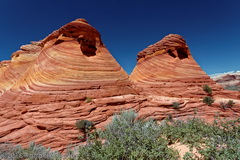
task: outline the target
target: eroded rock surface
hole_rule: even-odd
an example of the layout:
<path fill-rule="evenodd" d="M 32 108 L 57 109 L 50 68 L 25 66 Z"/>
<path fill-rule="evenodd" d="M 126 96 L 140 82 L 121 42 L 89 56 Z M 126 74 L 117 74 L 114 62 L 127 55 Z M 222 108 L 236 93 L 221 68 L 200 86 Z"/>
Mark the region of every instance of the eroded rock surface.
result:
<path fill-rule="evenodd" d="M 0 78 L 1 83 L 0 84 L 0 95 L 2 95 L 5 91 L 10 89 L 11 87 L 17 83 L 18 79 L 22 77 L 23 75 L 30 67 L 39 55 L 41 48 L 40 44 L 36 42 L 32 42 L 32 44 L 21 46 L 21 49 L 13 53 L 11 61 L 5 61 L 1 62 L 1 66 L 0 67 L 1 71 Z"/>
<path fill-rule="evenodd" d="M 138 53 L 138 61 L 136 66 L 130 76 L 130 79 L 136 84 L 137 88 L 140 88 L 140 93 L 147 95 L 163 95 L 171 97 L 196 97 L 200 98 L 205 94 L 201 87 L 205 84 L 208 84 L 213 89 L 215 96 L 224 97 L 226 94 L 222 87 L 214 82 L 201 68 L 196 62 L 192 56 L 188 47 L 185 41 L 182 36 L 174 34 L 170 34 L 158 42 L 150 46 L 142 51 Z M 236 98 L 236 93 L 228 93 L 232 98 Z"/>
<path fill-rule="evenodd" d="M 184 119 L 192 117 L 197 110 L 197 116 L 205 119 L 210 122 L 217 113 L 221 117 L 232 119 L 240 116 L 240 99 L 237 92 L 226 91 L 207 76 L 194 60 L 184 39 L 178 35 L 169 35 L 162 40 L 146 49 L 138 54 L 138 63 L 130 77 L 126 73 L 109 52 L 102 42 L 99 32 L 83 19 L 78 19 L 65 25 L 52 33 L 40 42 L 33 42 L 29 45 L 22 46 L 20 50 L 14 53 L 11 61 L 4 61 L 0 63 L 0 89 L 1 93 L 0 102 L 0 142 L 9 142 L 15 144 L 28 145 L 30 141 L 49 147 L 56 150 L 62 151 L 66 148 L 68 144 L 77 144 L 81 142 L 77 137 L 83 134 L 76 129 L 75 122 L 78 120 L 89 120 L 94 122 L 97 128 L 102 128 L 111 121 L 112 115 L 126 109 L 133 109 L 137 111 L 140 117 L 145 118 L 150 117 L 161 120 L 171 115 L 173 118 Z M 203 84 L 209 84 L 213 89 L 213 96 L 215 103 L 210 107 L 202 102 L 202 98 L 207 95 L 202 89 Z M 231 108 L 223 109 L 219 107 L 220 102 L 229 100 L 232 99 L 236 104 Z M 177 110 L 172 107 L 172 102 L 179 102 L 180 106 Z"/>

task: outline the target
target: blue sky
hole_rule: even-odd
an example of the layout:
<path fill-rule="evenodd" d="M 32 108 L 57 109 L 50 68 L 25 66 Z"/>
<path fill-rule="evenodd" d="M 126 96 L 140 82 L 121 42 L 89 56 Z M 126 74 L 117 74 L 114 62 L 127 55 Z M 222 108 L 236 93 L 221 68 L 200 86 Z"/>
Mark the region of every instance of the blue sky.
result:
<path fill-rule="evenodd" d="M 22 45 L 27 44 L 31 41 L 41 40 L 53 31 L 65 24 L 77 18 L 84 18 L 101 33 L 103 41 L 109 50 L 115 58 L 126 71 L 130 74 L 136 63 L 137 53 L 152 44 L 160 40 L 165 36 L 171 33 L 182 35 L 186 40 L 192 54 L 195 59 L 205 72 L 210 74 L 235 70 L 240 70 L 240 0 L 141 0 L 20 0 L 2 0 L 0 3 L 0 61 L 10 59 L 11 54 L 18 49 Z"/>

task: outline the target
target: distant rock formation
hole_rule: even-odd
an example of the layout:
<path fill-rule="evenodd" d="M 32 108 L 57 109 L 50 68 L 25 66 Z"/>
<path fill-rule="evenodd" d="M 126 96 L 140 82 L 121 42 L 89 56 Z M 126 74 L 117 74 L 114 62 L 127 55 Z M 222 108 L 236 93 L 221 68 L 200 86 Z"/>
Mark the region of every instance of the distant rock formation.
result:
<path fill-rule="evenodd" d="M 29 45 L 22 46 L 20 50 L 13 53 L 11 61 L 0 62 L 0 143 L 5 142 L 27 146 L 30 141 L 49 147 L 55 150 L 63 151 L 70 144 L 77 144 L 81 142 L 77 137 L 83 134 L 76 129 L 75 122 L 78 120 L 86 120 L 93 121 L 97 128 L 102 128 L 111 121 L 112 115 L 126 109 L 132 109 L 136 110 L 141 118 L 151 117 L 157 120 L 161 120 L 171 115 L 174 118 L 185 119 L 193 116 L 196 111 L 198 112 L 196 116 L 211 122 L 217 112 L 219 117 L 225 117 L 229 119 L 233 119 L 240 116 L 240 101 L 239 92 L 227 91 L 210 79 L 194 60 L 184 39 L 178 35 L 168 35 L 162 40 L 144 50 L 138 54 L 138 62 L 132 74 L 129 77 L 122 68 L 112 56 L 102 42 L 99 32 L 83 19 L 78 19 L 65 25 L 52 33 L 44 39 L 38 42 L 33 42 Z M 210 107 L 202 102 L 202 98 L 207 95 L 202 89 L 203 84 L 209 84 L 213 89 L 214 104 Z M 223 110 L 219 105 L 220 102 L 229 100 L 230 99 L 234 100 L 235 106 L 230 109 Z M 178 102 L 180 107 L 176 109 L 172 107 L 172 102 Z"/>
<path fill-rule="evenodd" d="M 240 91 L 240 72 L 234 72 L 232 73 L 224 73 L 216 75 L 213 75 L 212 78 L 213 80 L 225 88 L 225 89 L 230 90 Z"/>

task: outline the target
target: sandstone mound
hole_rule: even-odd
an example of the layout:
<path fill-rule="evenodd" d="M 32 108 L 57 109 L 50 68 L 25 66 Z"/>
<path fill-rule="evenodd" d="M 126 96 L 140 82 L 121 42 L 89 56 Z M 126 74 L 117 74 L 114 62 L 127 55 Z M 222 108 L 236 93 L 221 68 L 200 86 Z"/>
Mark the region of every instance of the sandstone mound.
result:
<path fill-rule="evenodd" d="M 142 51 L 138 53 L 137 64 L 130 76 L 131 80 L 141 89 L 139 90 L 142 94 L 153 95 L 161 95 L 173 97 L 202 97 L 204 94 L 202 87 L 205 83 L 212 87 L 214 91 L 221 91 L 223 90 L 221 86 L 216 84 L 201 68 L 196 62 L 192 56 L 188 47 L 185 41 L 182 36 L 174 34 L 170 34 L 158 42 L 150 46 Z M 217 92 L 214 93 L 217 94 Z"/>
<path fill-rule="evenodd" d="M 13 94 L 17 95 L 17 99 L 22 102 L 39 103 L 44 97 L 44 102 L 66 100 L 67 95 L 74 99 L 90 97 L 92 98 L 99 97 L 103 97 L 133 93 L 134 93 L 130 86 L 131 85 L 127 74 L 116 61 L 102 43 L 100 35 L 97 30 L 88 24 L 86 20 L 78 19 L 69 23 L 52 33 L 41 42 L 41 50 L 36 53 L 36 49 L 31 46 L 37 46 L 35 45 L 25 46 L 21 48 L 22 50 L 13 54 L 12 62 L 0 79 L 2 79 L 9 84 L 1 83 L 3 90 L 10 90 L 3 97 L 13 97 Z M 35 54 L 33 54 L 24 52 L 31 50 Z M 18 96 L 20 94 L 25 96 Z M 68 91 L 67 94 L 64 92 Z"/>
<path fill-rule="evenodd" d="M 78 19 L 65 25 L 52 33 L 40 42 L 34 42 L 29 45 L 22 46 L 20 51 L 13 53 L 11 61 L 1 62 L 0 89 L 2 95 L 0 99 L 0 142 L 12 142 L 27 145 L 29 141 L 33 141 L 59 149 L 64 148 L 70 143 L 73 135 L 73 142 L 77 142 L 78 131 L 74 130 L 76 119 L 85 119 L 94 118 L 96 124 L 107 120 L 110 115 L 112 115 L 117 108 L 112 108 L 110 113 L 105 113 L 109 109 L 99 108 L 95 114 L 96 106 L 85 108 L 87 106 L 85 100 L 91 101 L 91 99 L 105 97 L 118 96 L 136 93 L 131 87 L 131 83 L 127 74 L 112 56 L 102 42 L 99 32 L 83 19 Z"/>

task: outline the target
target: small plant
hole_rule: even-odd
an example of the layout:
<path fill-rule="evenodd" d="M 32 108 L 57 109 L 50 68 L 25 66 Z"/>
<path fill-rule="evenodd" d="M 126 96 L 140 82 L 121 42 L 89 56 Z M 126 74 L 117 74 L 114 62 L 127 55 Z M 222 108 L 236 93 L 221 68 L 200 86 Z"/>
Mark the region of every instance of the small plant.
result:
<path fill-rule="evenodd" d="M 210 86 L 207 85 L 203 85 L 203 90 L 210 95 L 212 94 L 212 90 Z"/>
<path fill-rule="evenodd" d="M 92 98 L 90 97 L 86 97 L 85 102 L 88 103 L 92 102 Z"/>
<path fill-rule="evenodd" d="M 183 157 L 184 160 L 194 160 L 195 159 L 193 154 L 189 152 L 186 152 Z"/>
<path fill-rule="evenodd" d="M 234 104 L 235 104 L 233 100 L 230 100 L 227 102 L 227 106 L 230 108 L 234 106 Z"/>
<path fill-rule="evenodd" d="M 173 101 L 172 106 L 174 109 L 179 109 L 180 107 L 180 103 L 178 102 L 174 102 Z"/>
<path fill-rule="evenodd" d="M 227 103 L 225 102 L 220 102 L 220 108 L 223 108 L 221 109 L 226 110 L 227 108 Z"/>
<path fill-rule="evenodd" d="M 86 120 L 77 120 L 76 123 L 76 127 L 80 130 L 84 132 L 86 132 L 91 129 L 94 125 L 94 123 L 90 121 Z"/>
<path fill-rule="evenodd" d="M 172 114 L 168 114 L 167 119 L 167 120 L 172 121 L 173 119 Z"/>
<path fill-rule="evenodd" d="M 207 96 L 203 98 L 203 103 L 208 104 L 206 105 L 211 106 L 214 101 L 215 100 L 211 97 Z"/>
<path fill-rule="evenodd" d="M 81 131 L 85 134 L 84 135 L 83 137 L 81 136 L 78 138 L 81 139 L 82 141 L 86 141 L 88 138 L 88 134 L 91 130 L 92 128 L 93 130 L 94 123 L 90 121 L 86 120 L 77 120 L 76 123 L 76 127 Z"/>
<path fill-rule="evenodd" d="M 1 147 L 0 150 L 0 159 L 13 160 L 20 160 L 24 159 L 33 160 L 53 160 L 51 159 L 57 160 L 61 160 L 62 158 L 61 154 L 59 152 L 55 151 L 51 151 L 50 148 L 47 148 L 39 144 L 33 143 L 35 142 L 30 142 L 28 148 L 23 148 L 23 147 L 19 145 L 15 146 L 9 145 L 6 144 L 4 148 Z"/>
<path fill-rule="evenodd" d="M 194 116 L 196 116 L 198 111 L 198 108 L 194 108 Z"/>
<path fill-rule="evenodd" d="M 220 107 L 225 110 L 228 108 L 229 108 L 233 107 L 235 103 L 234 102 L 233 100 L 229 100 L 228 102 L 220 102 Z"/>

